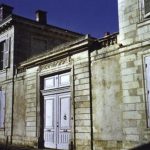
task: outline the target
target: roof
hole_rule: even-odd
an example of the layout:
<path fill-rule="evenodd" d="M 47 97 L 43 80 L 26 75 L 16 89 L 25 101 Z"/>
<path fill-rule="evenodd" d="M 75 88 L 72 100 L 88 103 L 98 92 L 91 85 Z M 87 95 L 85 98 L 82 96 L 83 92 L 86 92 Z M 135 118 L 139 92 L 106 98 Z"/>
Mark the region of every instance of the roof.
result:
<path fill-rule="evenodd" d="M 36 56 L 34 56 L 27 60 L 23 62 L 22 62 L 18 68 L 20 69 L 25 67 L 34 65 L 34 66 L 41 63 L 51 60 L 51 61 L 59 57 L 71 55 L 73 53 L 81 52 L 81 49 L 88 46 L 90 43 L 95 41 L 96 40 L 92 38 L 88 35 L 84 35 L 86 36 L 83 36 L 77 39 L 70 42 L 65 43 L 58 46 L 54 48 Z"/>
<path fill-rule="evenodd" d="M 75 32 L 65 29 L 51 25 L 47 24 L 42 24 L 38 22 L 35 20 L 34 20 L 20 16 L 15 14 L 12 14 L 10 15 L 1 21 L 0 22 L 0 32 L 4 30 L 7 27 L 5 26 L 10 27 L 12 25 L 14 25 L 16 23 L 21 23 L 26 25 L 31 26 L 42 29 L 51 30 L 53 32 L 67 35 L 68 36 L 78 37 L 83 36 L 83 34 Z"/>

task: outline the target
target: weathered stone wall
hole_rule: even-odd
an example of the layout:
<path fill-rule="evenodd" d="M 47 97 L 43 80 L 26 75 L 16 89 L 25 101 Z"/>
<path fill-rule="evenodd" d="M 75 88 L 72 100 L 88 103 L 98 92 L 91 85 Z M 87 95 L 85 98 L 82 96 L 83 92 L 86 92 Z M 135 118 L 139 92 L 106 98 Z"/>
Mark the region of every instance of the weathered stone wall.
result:
<path fill-rule="evenodd" d="M 123 125 L 122 118 L 122 85 L 120 60 L 120 56 L 118 53 L 117 55 L 108 57 L 106 53 L 110 51 L 108 50 L 114 51 L 119 47 L 115 46 L 112 46 L 110 47 L 102 48 L 102 49 L 95 51 L 91 53 L 92 58 L 91 56 L 92 61 L 91 65 L 92 79 L 92 93 L 93 123 L 93 128 L 94 148 L 95 150 L 100 149 L 108 150 L 109 149 L 113 150 L 112 149 L 116 150 L 121 148 L 123 138 L 122 123 Z"/>
<path fill-rule="evenodd" d="M 135 44 L 121 48 L 117 46 L 112 46 L 95 51 L 91 53 L 91 57 L 92 63 L 91 62 L 92 72 L 92 91 L 93 119 L 94 145 L 94 149 L 105 149 L 103 150 L 112 149 L 127 150 L 129 149 L 145 143 L 149 141 L 150 134 L 149 133 L 149 128 L 147 128 L 146 102 L 146 94 L 145 75 L 145 71 L 144 57 L 150 54 L 150 50 L 149 41 L 141 43 Z"/>
<path fill-rule="evenodd" d="M 123 148 L 128 149 L 144 143 L 149 142 L 148 138 L 150 137 L 149 128 L 147 128 L 146 101 L 146 91 L 145 78 L 144 65 L 145 67 L 144 61 L 144 57 L 149 54 L 150 44 L 149 39 L 150 39 L 149 35 L 150 31 L 150 21 L 148 18 L 144 18 L 143 14 L 142 14 L 144 10 L 142 4 L 145 1 L 140 1 L 132 0 L 134 1 L 126 0 L 118 0 L 119 16 L 119 29 L 120 31 L 118 39 L 120 44 L 121 42 L 124 47 L 119 50 L 121 54 L 120 60 L 121 72 L 122 83 L 123 99 L 123 107 L 122 105 L 123 119 Z"/>
<path fill-rule="evenodd" d="M 26 76 L 25 74 L 26 84 L 26 91 L 25 95 L 26 107 L 26 113 L 25 117 L 26 127 L 25 133 L 26 137 L 25 142 L 37 146 L 37 106 L 37 98 L 38 100 L 37 94 L 38 86 L 37 77 L 38 67 L 34 67 L 30 69 L 27 69 L 26 72 Z"/>
<path fill-rule="evenodd" d="M 24 73 L 21 74 L 17 74 L 14 79 L 14 97 L 13 114 L 13 143 L 18 144 L 23 144 L 23 137 L 25 137 L 25 124 L 26 116 L 25 118 L 26 104 L 25 98 L 26 88 L 24 76 Z"/>
<path fill-rule="evenodd" d="M 132 49 L 134 47 L 132 44 L 132 48 L 127 52 L 123 52 L 121 55 L 120 61 L 121 65 L 122 82 L 123 96 L 123 125 L 124 141 L 123 148 L 128 149 L 135 146 L 135 145 L 139 145 L 150 141 L 148 140 L 149 134 L 149 130 L 147 127 L 146 103 L 146 95 L 144 83 L 144 75 L 143 77 L 144 71 L 144 65 L 145 67 L 144 61 L 144 57 L 142 56 L 149 54 L 149 46 L 147 47 L 141 46 L 140 48 L 135 46 L 135 47 L 136 48 Z M 122 50 L 126 50 L 126 47 L 125 49 Z"/>

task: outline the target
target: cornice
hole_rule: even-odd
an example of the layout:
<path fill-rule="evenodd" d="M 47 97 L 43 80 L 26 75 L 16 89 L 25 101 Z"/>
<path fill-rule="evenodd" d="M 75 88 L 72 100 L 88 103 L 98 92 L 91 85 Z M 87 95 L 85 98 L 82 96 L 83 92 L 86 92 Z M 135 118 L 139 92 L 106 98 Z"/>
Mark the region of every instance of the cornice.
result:
<path fill-rule="evenodd" d="M 13 20 L 11 15 L 5 19 L 4 20 L 0 22 L 0 33 L 3 32 L 13 25 Z"/>

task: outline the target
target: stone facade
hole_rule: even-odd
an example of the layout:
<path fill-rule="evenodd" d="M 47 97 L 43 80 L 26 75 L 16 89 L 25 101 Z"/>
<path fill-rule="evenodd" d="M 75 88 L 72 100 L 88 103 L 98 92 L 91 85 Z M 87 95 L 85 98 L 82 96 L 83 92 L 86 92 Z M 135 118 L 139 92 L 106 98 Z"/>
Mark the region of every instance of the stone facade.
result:
<path fill-rule="evenodd" d="M 150 44 L 149 31 L 150 21 L 147 15 L 144 11 L 143 1 L 132 0 L 118 0 L 119 16 L 119 33 L 108 35 L 100 39 L 93 38 L 88 35 L 82 35 L 69 31 L 37 22 L 14 15 L 6 17 L 0 24 L 1 28 L 0 33 L 0 42 L 11 38 L 11 45 L 9 49 L 10 53 L 9 58 L 9 66 L 0 71 L 0 82 L 1 90 L 6 92 L 6 96 L 5 117 L 4 128 L 0 128 L 0 142 L 6 142 L 6 138 L 10 143 L 22 145 L 29 145 L 33 147 L 44 147 L 45 108 L 43 92 L 56 93 L 59 91 L 63 93 L 64 87 L 60 87 L 56 90 L 52 89 L 44 90 L 45 78 L 49 77 L 58 76 L 66 72 L 70 74 L 70 84 L 68 90 L 71 96 L 70 109 L 70 137 L 68 145 L 68 149 L 84 150 L 126 150 L 149 142 L 150 135 L 149 120 L 149 91 L 148 87 L 149 83 L 147 79 L 147 65 L 144 60 L 150 55 Z"/>

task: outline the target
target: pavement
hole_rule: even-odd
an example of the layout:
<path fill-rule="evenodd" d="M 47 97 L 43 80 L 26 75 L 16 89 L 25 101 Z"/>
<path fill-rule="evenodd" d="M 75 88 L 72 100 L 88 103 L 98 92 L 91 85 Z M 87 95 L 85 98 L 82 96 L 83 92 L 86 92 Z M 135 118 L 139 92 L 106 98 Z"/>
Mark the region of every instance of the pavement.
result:
<path fill-rule="evenodd" d="M 0 150 L 47 150 L 45 149 L 39 149 L 27 147 L 14 145 L 9 145 L 7 146 L 3 144 L 0 144 Z"/>

